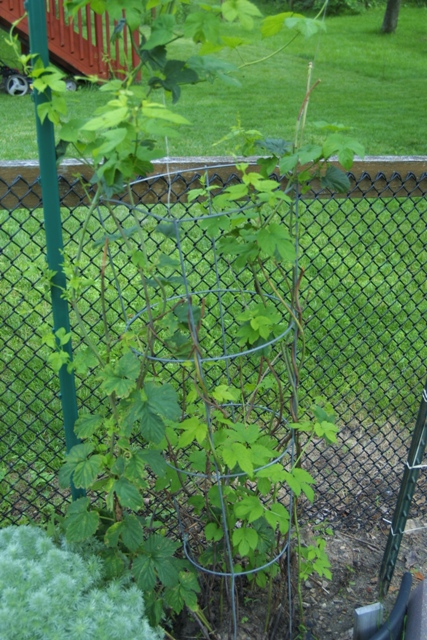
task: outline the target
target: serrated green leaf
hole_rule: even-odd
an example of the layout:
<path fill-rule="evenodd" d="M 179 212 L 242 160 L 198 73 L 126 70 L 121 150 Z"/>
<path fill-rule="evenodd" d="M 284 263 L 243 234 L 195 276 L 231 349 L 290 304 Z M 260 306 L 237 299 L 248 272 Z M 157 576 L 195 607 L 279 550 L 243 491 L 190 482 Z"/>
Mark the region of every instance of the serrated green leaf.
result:
<path fill-rule="evenodd" d="M 165 601 L 171 608 L 174 613 L 177 614 L 181 613 L 185 603 L 184 596 L 181 589 L 179 583 L 172 588 L 166 590 L 164 596 Z"/>
<path fill-rule="evenodd" d="M 150 591 L 155 587 L 156 583 L 155 563 L 151 557 L 141 554 L 134 559 L 131 571 L 135 579 L 137 584 L 142 591 Z"/>
<path fill-rule="evenodd" d="M 281 174 L 286 174 L 294 170 L 298 163 L 298 154 L 293 154 L 289 155 L 286 155 L 281 158 L 279 162 L 279 167 Z"/>
<path fill-rule="evenodd" d="M 206 439 L 207 431 L 207 425 L 199 420 L 198 416 L 194 416 L 185 420 L 179 424 L 179 428 L 183 431 L 178 440 L 178 447 L 183 449 L 195 440 L 200 444 Z"/>
<path fill-rule="evenodd" d="M 237 463 L 242 470 L 252 476 L 253 468 L 250 452 L 243 444 L 227 440 L 223 449 L 221 449 L 222 456 L 225 463 L 232 471 Z"/>
<path fill-rule="evenodd" d="M 93 482 L 94 482 L 103 466 L 103 457 L 99 455 L 92 455 L 92 456 L 76 465 L 73 474 L 73 482 L 76 488 L 80 488 L 89 489 Z"/>
<path fill-rule="evenodd" d="M 132 450 L 130 458 L 126 462 L 125 476 L 130 481 L 134 480 L 138 480 L 138 482 L 145 479 L 147 475 L 146 466 L 146 460 L 144 456 L 144 451 L 140 450 Z"/>
<path fill-rule="evenodd" d="M 284 25 L 285 19 L 295 15 L 293 12 L 283 12 L 272 16 L 268 16 L 264 19 L 262 23 L 261 30 L 262 37 L 270 37 L 280 32 Z"/>
<path fill-rule="evenodd" d="M 246 496 L 239 502 L 234 505 L 234 511 L 237 518 L 242 519 L 246 519 L 249 523 L 253 522 L 262 516 L 264 512 L 264 507 L 257 496 Z"/>
<path fill-rule="evenodd" d="M 179 577 L 178 572 L 170 558 L 162 559 L 157 559 L 155 564 L 158 576 L 163 585 L 167 587 L 173 587 L 177 584 Z"/>
<path fill-rule="evenodd" d="M 328 165 L 325 175 L 321 179 L 321 184 L 322 186 L 338 193 L 347 193 L 350 189 L 350 183 L 349 179 L 345 173 L 340 169 L 332 165 Z"/>
<path fill-rule="evenodd" d="M 136 511 L 143 507 L 143 500 L 141 495 L 137 488 L 128 480 L 122 477 L 115 481 L 112 489 L 116 494 L 122 506 Z"/>
<path fill-rule="evenodd" d="M 122 527 L 121 534 L 123 542 L 128 549 L 132 552 L 136 552 L 137 550 L 142 544 L 144 540 L 144 533 L 141 524 L 136 515 L 132 514 L 125 516 L 122 522 Z"/>
<path fill-rule="evenodd" d="M 286 472 L 280 464 L 274 464 L 265 469 L 258 471 L 256 475 L 257 478 L 268 478 L 271 482 L 275 483 L 279 483 L 284 481 Z"/>
<path fill-rule="evenodd" d="M 138 452 L 142 458 L 145 462 L 157 476 L 163 476 L 167 468 L 166 462 L 163 455 L 160 451 L 148 449 L 144 449 L 143 451 Z"/>
<path fill-rule="evenodd" d="M 279 530 L 282 534 L 286 534 L 289 528 L 289 523 L 290 519 L 289 514 L 285 507 L 282 504 L 275 503 L 270 505 L 269 509 L 265 511 L 264 515 L 265 519 L 271 527 L 275 530 L 277 525 L 279 526 Z"/>
<path fill-rule="evenodd" d="M 78 437 L 83 439 L 88 438 L 95 434 L 97 430 L 101 427 L 104 421 L 104 417 L 98 414 L 81 414 L 75 422 L 74 431 Z"/>
<path fill-rule="evenodd" d="M 285 472 L 285 480 L 288 485 L 297 497 L 300 495 L 301 491 L 301 484 L 299 480 L 294 474 L 289 472 Z"/>
<path fill-rule="evenodd" d="M 106 128 L 115 127 L 124 121 L 126 121 L 129 114 L 129 110 L 128 107 L 120 107 L 115 109 L 111 109 L 108 111 L 85 122 L 85 124 L 80 128 L 85 131 L 98 131 Z"/>
<path fill-rule="evenodd" d="M 179 420 L 181 413 L 181 409 L 178 402 L 178 397 L 176 392 L 172 385 L 168 384 L 159 385 L 153 382 L 146 382 L 144 386 L 144 391 L 147 395 L 149 410 L 168 420 Z"/>
<path fill-rule="evenodd" d="M 233 545 L 237 547 L 240 555 L 245 557 L 252 548 L 252 550 L 256 549 L 258 541 L 258 536 L 257 532 L 253 529 L 246 527 L 242 527 L 234 530 L 232 536 Z"/>
<path fill-rule="evenodd" d="M 158 534 L 152 534 L 146 541 L 144 545 L 145 552 L 156 558 L 171 558 L 177 549 L 179 545 L 178 543 Z"/>
<path fill-rule="evenodd" d="M 109 395 L 113 393 L 116 393 L 118 397 L 127 397 L 133 388 L 134 388 L 135 384 L 134 380 L 127 377 L 123 377 L 117 373 L 111 366 L 106 366 L 101 375 L 103 379 L 102 385 L 102 389 Z"/>
<path fill-rule="evenodd" d="M 116 522 L 108 528 L 104 536 L 104 542 L 107 547 L 116 547 L 118 544 L 123 526 L 123 522 L 122 521 Z"/>
<path fill-rule="evenodd" d="M 139 374 L 140 370 L 140 363 L 138 358 L 130 349 L 119 359 L 115 367 L 116 375 L 120 376 L 125 377 L 131 380 L 136 380 Z"/>
<path fill-rule="evenodd" d="M 205 532 L 206 540 L 212 540 L 216 542 L 222 539 L 224 535 L 223 529 L 219 527 L 218 526 L 215 522 L 210 522 L 212 523 L 208 523 L 205 527 Z"/>
<path fill-rule="evenodd" d="M 67 514 L 64 520 L 64 526 L 66 530 L 66 538 L 71 542 L 80 542 L 94 535 L 99 525 L 99 514 L 95 511 L 90 512 L 87 510 L 89 506 L 89 499 L 85 497 L 78 499 L 71 504 L 68 509 Z"/>
<path fill-rule="evenodd" d="M 165 434 L 165 426 L 161 417 L 149 409 L 148 403 L 145 403 L 147 409 L 141 414 L 140 423 L 140 432 L 147 441 L 156 444 L 160 443 Z"/>
<path fill-rule="evenodd" d="M 260 493 L 265 496 L 268 495 L 271 489 L 271 483 L 269 479 L 267 478 L 259 478 L 257 481 L 257 486 Z"/>

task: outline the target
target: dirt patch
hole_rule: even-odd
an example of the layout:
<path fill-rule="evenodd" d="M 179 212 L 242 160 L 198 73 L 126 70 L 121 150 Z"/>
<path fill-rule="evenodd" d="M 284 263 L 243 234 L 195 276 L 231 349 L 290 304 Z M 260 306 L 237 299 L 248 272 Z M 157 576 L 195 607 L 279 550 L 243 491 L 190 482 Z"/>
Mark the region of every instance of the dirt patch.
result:
<path fill-rule="evenodd" d="M 327 548 L 332 567 L 332 581 L 327 581 L 314 578 L 306 582 L 303 589 L 303 596 L 306 619 L 306 624 L 309 630 L 306 640 L 350 640 L 353 636 L 353 617 L 355 608 L 379 601 L 378 586 L 378 576 L 388 535 L 388 528 L 376 528 L 368 533 L 360 531 L 355 534 L 336 531 L 334 536 L 329 538 Z M 408 520 L 392 582 L 387 595 L 383 602 L 386 619 L 394 605 L 403 573 L 410 570 L 413 574 L 413 588 L 427 575 L 427 523 L 420 520 Z"/>

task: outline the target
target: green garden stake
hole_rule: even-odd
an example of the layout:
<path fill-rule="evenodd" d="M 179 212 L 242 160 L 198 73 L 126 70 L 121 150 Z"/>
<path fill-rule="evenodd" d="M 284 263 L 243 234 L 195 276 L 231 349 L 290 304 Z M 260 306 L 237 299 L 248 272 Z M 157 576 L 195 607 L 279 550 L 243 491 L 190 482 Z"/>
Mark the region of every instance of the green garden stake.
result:
<path fill-rule="evenodd" d="M 36 125 L 38 145 L 46 240 L 48 268 L 55 273 L 51 281 L 51 293 L 54 331 L 63 327 L 68 334 L 70 326 L 68 303 L 61 296 L 61 292 L 66 288 L 66 278 L 62 268 L 63 243 L 57 170 L 56 163 L 55 141 L 53 124 L 46 118 L 42 124 L 37 113 L 37 107 L 50 99 L 50 94 L 42 94 L 34 89 L 33 95 L 36 112 Z M 24 5 L 28 15 L 31 53 L 37 55 L 46 67 L 49 63 L 47 35 L 45 0 L 26 0 Z M 59 372 L 61 399 L 64 423 L 66 446 L 67 452 L 79 442 L 74 432 L 74 425 L 78 415 L 75 381 L 73 372 L 68 372 L 65 364 Z M 76 499 L 85 493 L 71 485 L 72 497 Z M 72 359 L 71 340 L 63 347 Z"/>
<path fill-rule="evenodd" d="M 405 528 L 420 469 L 427 467 L 422 462 L 427 442 L 427 382 L 422 396 L 408 457 L 404 472 L 397 502 L 380 571 L 379 580 L 381 597 L 386 596 L 394 571 L 401 542 Z"/>

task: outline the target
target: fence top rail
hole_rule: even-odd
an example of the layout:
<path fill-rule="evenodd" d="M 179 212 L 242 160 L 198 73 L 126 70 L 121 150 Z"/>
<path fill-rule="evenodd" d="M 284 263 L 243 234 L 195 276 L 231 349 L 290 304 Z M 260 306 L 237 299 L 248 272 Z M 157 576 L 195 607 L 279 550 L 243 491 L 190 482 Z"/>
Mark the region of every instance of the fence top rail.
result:
<path fill-rule="evenodd" d="M 356 159 L 349 174 L 351 185 L 350 191 L 346 194 L 338 194 L 338 197 L 365 198 L 418 197 L 427 195 L 427 156 L 370 156 Z M 248 162 L 256 168 L 257 157 L 239 158 L 228 156 L 204 156 L 200 157 L 170 157 L 153 161 L 154 173 L 134 183 L 134 193 L 142 200 L 162 202 L 164 195 L 164 183 L 173 179 L 173 198 L 185 200 L 185 194 L 191 181 L 191 188 L 197 188 L 197 179 L 207 171 L 212 176 L 225 183 L 233 176 L 239 175 L 236 165 L 241 161 Z M 33 209 L 41 206 L 41 189 L 39 171 L 39 164 L 37 160 L 0 161 L 0 209 L 28 208 Z M 92 168 L 80 161 L 72 159 L 63 161 L 58 169 L 58 175 L 62 206 L 73 207 L 86 204 L 86 191 L 79 177 L 88 182 L 92 174 Z M 311 190 L 303 197 L 308 198 L 330 197 L 331 193 L 321 187 L 320 183 L 313 182 Z"/>

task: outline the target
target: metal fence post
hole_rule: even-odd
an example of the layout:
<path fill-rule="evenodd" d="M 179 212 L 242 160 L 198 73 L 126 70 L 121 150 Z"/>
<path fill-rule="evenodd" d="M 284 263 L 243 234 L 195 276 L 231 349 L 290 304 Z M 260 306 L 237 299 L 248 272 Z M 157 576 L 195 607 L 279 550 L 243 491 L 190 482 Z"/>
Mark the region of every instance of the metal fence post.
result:
<path fill-rule="evenodd" d="M 62 327 L 68 332 L 70 331 L 69 309 L 67 301 L 61 297 L 61 292 L 66 288 L 66 278 L 62 268 L 63 250 L 62 227 L 60 209 L 60 202 L 56 161 L 54 130 L 53 124 L 46 118 L 43 123 L 38 119 L 37 106 L 50 99 L 49 94 L 45 95 L 34 90 L 33 94 L 36 113 L 36 125 L 38 145 L 47 252 L 47 261 L 49 269 L 55 272 L 51 284 L 51 293 L 54 331 Z M 79 442 L 74 432 L 74 425 L 78 415 L 75 381 L 73 372 L 69 372 L 64 364 L 59 371 L 60 386 L 66 445 L 67 451 Z M 28 13 L 29 24 L 30 46 L 31 53 L 38 55 L 46 67 L 49 63 L 47 35 L 45 0 L 26 0 L 25 7 Z M 74 500 L 84 494 L 71 485 L 72 496 Z M 71 359 L 72 354 L 71 340 L 64 347 Z"/>

